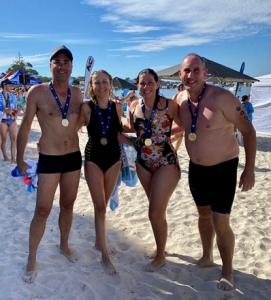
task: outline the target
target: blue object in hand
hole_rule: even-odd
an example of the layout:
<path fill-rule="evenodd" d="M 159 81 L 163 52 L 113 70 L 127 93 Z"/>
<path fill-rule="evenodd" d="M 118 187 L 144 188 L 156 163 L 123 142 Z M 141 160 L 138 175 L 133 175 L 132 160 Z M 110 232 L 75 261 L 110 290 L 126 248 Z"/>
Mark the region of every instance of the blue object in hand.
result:
<path fill-rule="evenodd" d="M 22 176 L 20 173 L 18 166 L 16 166 L 11 172 L 11 176 L 16 177 L 18 177 Z"/>

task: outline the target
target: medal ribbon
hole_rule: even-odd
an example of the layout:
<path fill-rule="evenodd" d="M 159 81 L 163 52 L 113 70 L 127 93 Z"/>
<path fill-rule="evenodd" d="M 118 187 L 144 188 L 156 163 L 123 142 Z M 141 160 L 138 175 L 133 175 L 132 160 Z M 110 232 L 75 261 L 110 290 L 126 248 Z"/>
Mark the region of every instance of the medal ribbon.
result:
<path fill-rule="evenodd" d="M 69 87 L 68 86 L 67 93 L 67 98 L 63 107 L 62 104 L 53 86 L 52 82 L 49 83 L 49 88 L 51 92 L 54 97 L 60 112 L 61 112 L 62 118 L 63 119 L 67 119 L 67 116 L 70 103 L 71 99 L 71 91 Z"/>
<path fill-rule="evenodd" d="M 146 118 L 145 112 L 146 110 L 144 101 L 142 101 L 141 106 L 144 117 L 144 137 L 146 138 L 150 138 L 152 134 L 152 125 L 156 112 L 156 106 L 155 104 L 151 112 L 149 119 Z"/>
<path fill-rule="evenodd" d="M 111 118 L 112 104 L 114 102 L 110 101 L 108 103 L 108 108 L 107 121 L 105 125 L 105 123 L 104 116 L 99 106 L 98 102 L 97 101 L 96 107 L 96 111 L 99 117 L 101 128 L 101 133 L 103 137 L 106 137 L 108 133 L 110 126 L 111 122 Z"/>
<path fill-rule="evenodd" d="M 10 106 L 9 95 L 7 92 L 6 97 L 3 91 L 2 95 L 3 94 L 5 101 L 5 108 L 8 108 L 9 110 Z"/>
<path fill-rule="evenodd" d="M 199 104 L 201 99 L 203 96 L 206 89 L 206 84 L 204 84 L 204 85 L 200 93 L 200 94 L 197 99 L 198 103 L 197 107 L 195 109 L 193 113 L 192 108 L 192 104 L 190 99 L 188 99 L 188 103 L 189 109 L 191 116 L 192 121 L 191 126 L 191 133 L 195 133 L 196 131 L 196 125 L 198 117 L 199 108 Z"/>

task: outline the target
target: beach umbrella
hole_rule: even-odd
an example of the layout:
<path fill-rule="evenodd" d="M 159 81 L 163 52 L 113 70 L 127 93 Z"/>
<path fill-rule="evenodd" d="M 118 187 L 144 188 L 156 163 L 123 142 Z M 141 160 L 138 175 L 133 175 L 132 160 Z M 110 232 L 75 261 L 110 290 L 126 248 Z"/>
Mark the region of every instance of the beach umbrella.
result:
<path fill-rule="evenodd" d="M 233 83 L 237 82 L 244 83 L 252 83 L 258 81 L 258 80 L 254 78 L 235 70 L 223 65 L 203 57 L 204 61 L 205 60 L 208 71 L 207 81 L 213 82 L 216 83 Z M 179 80 L 179 69 L 180 65 L 176 65 L 171 67 L 161 70 L 157 72 L 159 77 L 163 79 L 166 79 Z"/>
<path fill-rule="evenodd" d="M 113 80 L 113 87 L 116 89 L 124 89 L 133 90 L 137 90 L 137 86 L 133 84 L 128 81 L 118 77 L 114 77 Z"/>

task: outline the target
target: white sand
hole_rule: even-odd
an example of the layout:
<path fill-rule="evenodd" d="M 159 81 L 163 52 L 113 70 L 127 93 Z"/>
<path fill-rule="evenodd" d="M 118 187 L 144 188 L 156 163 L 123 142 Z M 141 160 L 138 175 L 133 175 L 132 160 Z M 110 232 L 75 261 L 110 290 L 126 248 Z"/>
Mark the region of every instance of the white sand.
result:
<path fill-rule="evenodd" d="M 59 254 L 57 246 L 59 242 L 58 218 L 59 206 L 57 192 L 52 211 L 47 224 L 46 231 L 38 251 L 38 276 L 33 284 L 24 283 L 21 278 L 23 274 L 28 254 L 28 231 L 35 204 L 35 193 L 28 193 L 20 180 L 10 177 L 11 164 L 0 160 L 0 185 L 1 189 L 0 212 L 0 296 L 0 300 L 43 299 L 121 299 L 125 300 L 136 299 L 270 299 L 271 295 L 271 163 L 271 137 L 258 137 L 258 148 L 256 166 L 256 185 L 252 191 L 243 193 L 237 190 L 232 212 L 231 223 L 236 236 L 236 243 L 234 259 L 236 290 L 231 292 L 224 292 L 217 289 L 216 285 L 221 269 L 221 261 L 216 246 L 214 253 L 216 266 L 208 269 L 200 269 L 195 264 L 195 260 L 201 256 L 201 247 L 197 226 L 197 212 L 188 188 L 187 175 L 188 159 L 183 144 L 179 152 L 182 171 L 182 177 L 171 199 L 168 209 L 168 220 L 167 265 L 156 273 L 147 273 L 142 270 L 149 260 L 144 256 L 154 250 L 154 240 L 147 214 L 147 200 L 139 183 L 136 188 L 120 187 L 120 206 L 115 212 L 107 211 L 109 244 L 118 251 L 112 259 L 120 275 L 113 277 L 105 274 L 100 263 L 100 254 L 93 248 L 95 235 L 92 203 L 82 170 L 80 185 L 74 211 L 74 219 L 70 237 L 70 244 L 79 256 L 79 262 L 69 263 L 64 256 Z M 35 120 L 26 153 L 26 159 L 37 159 L 36 144 L 41 133 Z M 80 142 L 82 151 L 87 140 L 87 133 L 80 133 Z M 242 147 L 238 172 L 239 176 L 244 164 L 244 151 Z"/>

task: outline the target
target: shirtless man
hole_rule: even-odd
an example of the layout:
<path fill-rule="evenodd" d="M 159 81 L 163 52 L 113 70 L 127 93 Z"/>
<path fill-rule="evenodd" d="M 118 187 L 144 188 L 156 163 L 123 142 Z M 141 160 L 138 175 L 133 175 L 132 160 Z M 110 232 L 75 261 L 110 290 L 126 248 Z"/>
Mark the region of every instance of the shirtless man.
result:
<path fill-rule="evenodd" d="M 50 84 L 42 84 L 34 86 L 29 90 L 27 98 L 27 105 L 24 117 L 18 133 L 17 146 L 17 163 L 21 174 L 25 174 L 28 167 L 24 160 L 24 153 L 26 146 L 33 119 L 36 114 L 41 130 L 41 137 L 39 143 L 39 157 L 37 169 L 38 177 L 38 186 L 35 212 L 30 226 L 29 245 L 29 253 L 24 280 L 29 283 L 33 282 L 36 276 L 36 257 L 37 249 L 45 230 L 46 222 L 52 207 L 55 193 L 58 186 L 60 187 L 60 212 L 59 217 L 60 239 L 60 252 L 71 261 L 74 261 L 74 256 L 68 244 L 68 238 L 72 222 L 73 206 L 76 198 L 79 182 L 82 160 L 79 148 L 79 143 L 77 131 L 80 108 L 82 101 L 81 91 L 76 87 L 69 85 L 68 81 L 72 70 L 72 66 L 73 56 L 69 49 L 64 46 L 60 46 L 52 51 L 50 59 L 50 68 L 52 75 L 52 80 Z"/>
<path fill-rule="evenodd" d="M 247 191 L 254 186 L 254 171 L 256 148 L 256 138 L 255 131 L 245 112 L 241 107 L 241 103 L 228 91 L 205 83 L 207 72 L 204 60 L 198 54 L 189 54 L 184 59 L 180 66 L 179 76 L 184 86 L 185 90 L 178 95 L 177 100 L 179 107 L 180 118 L 185 131 L 185 140 L 186 148 L 190 158 L 189 171 L 189 181 L 190 189 L 198 210 L 199 217 L 198 224 L 203 250 L 203 256 L 198 262 L 198 266 L 205 267 L 213 265 L 213 242 L 215 233 L 222 262 L 222 271 L 218 286 L 221 290 L 230 290 L 234 288 L 232 261 L 234 250 L 234 235 L 229 222 L 232 203 L 234 198 L 235 191 L 239 149 L 234 129 L 237 128 L 243 134 L 246 159 L 245 166 L 240 178 L 239 185 L 242 191 Z"/>

